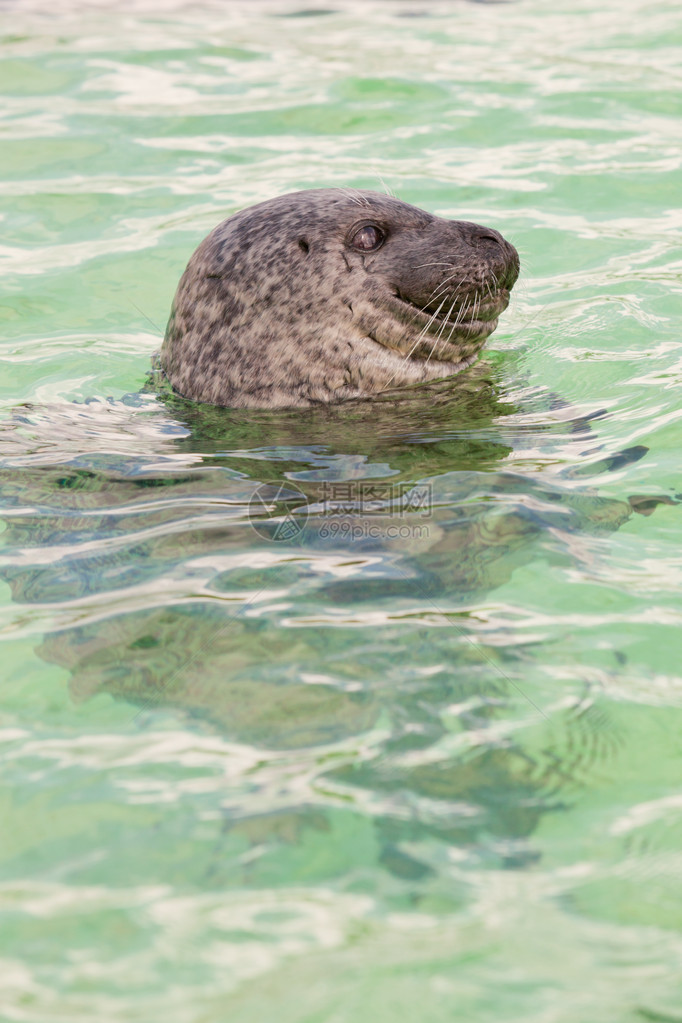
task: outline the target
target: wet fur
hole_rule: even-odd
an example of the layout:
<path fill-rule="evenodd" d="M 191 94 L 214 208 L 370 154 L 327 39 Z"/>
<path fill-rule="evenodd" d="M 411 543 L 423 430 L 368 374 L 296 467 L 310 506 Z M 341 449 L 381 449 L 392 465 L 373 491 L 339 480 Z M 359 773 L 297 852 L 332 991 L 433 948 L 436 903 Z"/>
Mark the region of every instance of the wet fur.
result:
<path fill-rule="evenodd" d="M 175 392 L 193 400 L 234 407 L 301 407 L 376 394 L 385 390 L 452 375 L 472 363 L 495 326 L 518 274 L 517 251 L 496 232 L 468 222 L 448 221 L 381 193 L 323 189 L 290 193 L 239 212 L 216 227 L 195 251 L 178 285 L 159 363 Z M 378 251 L 360 252 L 351 245 L 354 234 L 365 224 L 377 224 L 387 236 Z"/>

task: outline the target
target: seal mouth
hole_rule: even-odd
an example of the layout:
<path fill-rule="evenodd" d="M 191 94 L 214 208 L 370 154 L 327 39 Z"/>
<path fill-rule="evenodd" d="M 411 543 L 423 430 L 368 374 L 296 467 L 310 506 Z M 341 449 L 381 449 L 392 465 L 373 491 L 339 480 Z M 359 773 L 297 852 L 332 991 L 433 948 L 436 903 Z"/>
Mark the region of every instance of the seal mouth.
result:
<path fill-rule="evenodd" d="M 486 294 L 475 292 L 462 296 L 450 294 L 432 309 L 421 307 L 396 290 L 391 296 L 395 303 L 394 313 L 400 321 L 418 331 L 412 348 L 408 350 L 409 357 L 416 359 L 434 359 L 447 362 L 459 362 L 471 358 L 497 327 L 499 317 L 509 304 L 510 293 L 509 288 L 499 288 Z"/>

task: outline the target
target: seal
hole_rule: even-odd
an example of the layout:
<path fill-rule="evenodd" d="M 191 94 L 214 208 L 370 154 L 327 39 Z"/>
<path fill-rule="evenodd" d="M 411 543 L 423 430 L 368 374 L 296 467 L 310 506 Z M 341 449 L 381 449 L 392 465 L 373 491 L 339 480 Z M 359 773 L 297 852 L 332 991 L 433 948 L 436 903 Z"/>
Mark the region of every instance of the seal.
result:
<path fill-rule="evenodd" d="M 287 194 L 242 210 L 216 227 L 195 250 L 178 286 L 158 363 L 174 391 L 182 397 L 221 406 L 270 408 L 301 407 L 371 396 L 387 390 L 453 375 L 471 364 L 496 326 L 519 272 L 519 257 L 514 247 L 493 229 L 469 222 L 446 220 L 380 192 L 316 188 Z"/>

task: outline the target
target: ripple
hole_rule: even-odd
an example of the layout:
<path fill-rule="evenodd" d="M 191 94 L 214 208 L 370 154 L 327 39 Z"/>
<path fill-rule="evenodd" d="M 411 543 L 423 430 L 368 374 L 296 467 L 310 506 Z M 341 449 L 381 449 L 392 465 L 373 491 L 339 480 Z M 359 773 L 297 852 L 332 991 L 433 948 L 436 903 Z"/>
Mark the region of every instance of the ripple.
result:
<path fill-rule="evenodd" d="M 3 814 L 0 896 L 4 1010 L 14 1020 L 270 1020 L 359 1020 L 410 1015 L 416 1018 L 529 1021 L 678 1019 L 680 962 L 679 842 L 680 585 L 679 528 L 679 101 L 678 6 L 641 0 L 578 0 L 567 9 L 517 3 L 282 2 L 127 0 L 122 4 L 10 2 L 0 62 L 3 374 L 0 479 L 2 492 Z M 268 414 L 200 409 L 142 391 L 187 255 L 214 224 L 243 206 L 289 190 L 342 183 L 384 189 L 445 216 L 494 224 L 520 247 L 524 274 L 485 364 L 496 398 L 460 404 L 454 392 L 415 409 Z M 431 488 L 427 532 L 405 539 L 388 534 L 401 512 L 393 498 L 343 514 L 361 534 L 320 535 L 331 519 L 324 484 Z M 285 545 L 269 539 L 270 507 L 251 528 L 250 496 L 259 484 L 297 486 L 308 525 Z"/>

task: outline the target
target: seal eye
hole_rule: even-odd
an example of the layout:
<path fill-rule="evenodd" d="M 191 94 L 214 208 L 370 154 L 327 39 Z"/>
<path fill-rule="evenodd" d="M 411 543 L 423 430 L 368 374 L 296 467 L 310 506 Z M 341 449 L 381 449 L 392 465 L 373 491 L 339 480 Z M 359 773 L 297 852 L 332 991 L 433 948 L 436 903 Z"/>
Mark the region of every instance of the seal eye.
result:
<path fill-rule="evenodd" d="M 355 249 L 366 251 L 370 251 L 378 248 L 384 240 L 385 236 L 381 229 L 374 225 L 366 225 L 359 229 L 352 239 L 351 243 Z"/>

